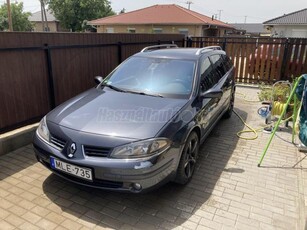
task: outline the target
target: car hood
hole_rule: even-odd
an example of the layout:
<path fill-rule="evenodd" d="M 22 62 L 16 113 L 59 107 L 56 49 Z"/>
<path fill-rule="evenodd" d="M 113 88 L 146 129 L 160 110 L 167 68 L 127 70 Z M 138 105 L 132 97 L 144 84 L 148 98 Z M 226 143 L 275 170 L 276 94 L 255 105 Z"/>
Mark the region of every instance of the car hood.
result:
<path fill-rule="evenodd" d="M 136 139 L 144 139 L 154 137 L 169 120 L 187 103 L 188 99 L 180 99 L 164 98 L 128 93 L 114 91 L 110 89 L 98 89 L 94 88 L 83 93 L 69 100 L 56 108 L 47 115 L 47 123 L 51 122 L 64 127 L 76 130 L 76 131 L 104 135 L 122 137 Z"/>

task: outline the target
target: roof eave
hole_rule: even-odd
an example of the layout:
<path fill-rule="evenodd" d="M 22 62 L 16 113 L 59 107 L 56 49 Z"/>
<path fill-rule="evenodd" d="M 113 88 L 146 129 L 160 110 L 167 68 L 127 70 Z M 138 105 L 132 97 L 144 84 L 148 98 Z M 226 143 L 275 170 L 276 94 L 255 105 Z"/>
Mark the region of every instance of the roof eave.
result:
<path fill-rule="evenodd" d="M 299 26 L 297 25 L 302 26 L 307 26 L 307 23 L 263 23 L 264 26 Z"/>
<path fill-rule="evenodd" d="M 102 26 L 120 25 L 162 25 L 166 26 L 179 25 L 201 26 L 205 25 L 209 25 L 216 26 L 222 28 L 235 28 L 230 25 L 220 25 L 212 23 L 200 23 L 202 22 L 196 23 L 178 23 L 178 22 L 158 23 L 153 22 L 149 23 L 142 23 L 138 22 L 132 23 L 127 23 L 123 22 L 119 23 L 102 23 L 88 22 L 89 25 Z"/>

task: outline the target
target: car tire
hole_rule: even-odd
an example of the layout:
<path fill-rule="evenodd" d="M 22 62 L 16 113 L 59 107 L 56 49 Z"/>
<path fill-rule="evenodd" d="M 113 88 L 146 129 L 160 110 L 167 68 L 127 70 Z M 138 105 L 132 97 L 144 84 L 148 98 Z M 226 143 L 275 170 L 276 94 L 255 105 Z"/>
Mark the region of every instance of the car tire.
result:
<path fill-rule="evenodd" d="M 194 172 L 197 160 L 199 148 L 199 138 L 197 134 L 193 131 L 186 140 L 184 148 L 183 148 L 179 164 L 177 170 L 177 172 L 175 182 L 179 184 L 185 184 L 190 181 Z"/>
<path fill-rule="evenodd" d="M 228 119 L 232 116 L 234 106 L 235 94 L 235 90 L 232 90 L 229 104 L 227 111 L 224 113 L 223 118 Z"/>

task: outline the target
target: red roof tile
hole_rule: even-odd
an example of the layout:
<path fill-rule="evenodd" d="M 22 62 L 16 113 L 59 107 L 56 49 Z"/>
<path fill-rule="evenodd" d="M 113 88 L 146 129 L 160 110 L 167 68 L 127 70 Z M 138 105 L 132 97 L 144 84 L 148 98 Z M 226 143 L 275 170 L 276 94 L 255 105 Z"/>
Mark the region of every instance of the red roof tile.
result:
<path fill-rule="evenodd" d="M 233 28 L 232 26 L 216 19 L 212 20 L 212 18 L 201 14 L 194 11 L 189 10 L 177 5 L 173 4 L 171 5 L 156 5 L 141 9 L 122 14 L 112 16 L 94 20 L 90 21 L 89 24 L 96 25 L 107 25 L 116 24 L 120 25 L 135 24 L 133 25 L 140 24 L 161 24 L 159 25 L 166 24 L 185 24 L 190 25 L 188 24 L 210 25 L 214 25 L 222 27 Z"/>

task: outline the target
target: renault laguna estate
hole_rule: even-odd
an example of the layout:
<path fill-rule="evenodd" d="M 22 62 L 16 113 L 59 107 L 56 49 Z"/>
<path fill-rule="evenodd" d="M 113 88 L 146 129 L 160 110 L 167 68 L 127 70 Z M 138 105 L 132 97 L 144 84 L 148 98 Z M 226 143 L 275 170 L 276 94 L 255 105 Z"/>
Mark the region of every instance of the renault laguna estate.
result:
<path fill-rule="evenodd" d="M 117 191 L 125 191 L 137 193 L 147 191 L 169 181 L 185 184 L 191 179 L 197 162 L 199 146 L 205 139 L 221 117 L 228 118 L 232 115 L 235 91 L 234 68 L 229 58 L 220 47 L 190 48 L 179 48 L 175 45 L 168 45 L 148 46 L 140 52 L 132 56 L 121 64 L 105 78 L 95 77 L 96 86 L 69 100 L 48 113 L 41 121 L 35 135 L 33 143 L 37 159 L 40 162 L 54 173 L 70 181 L 87 186 Z"/>

